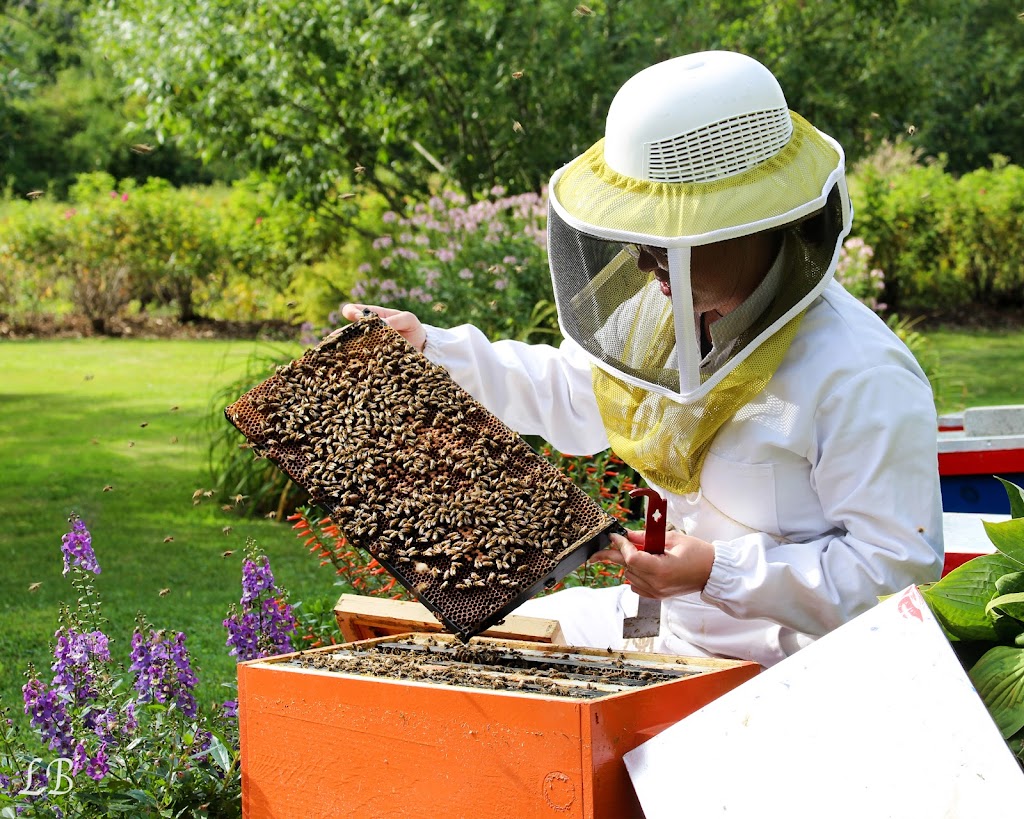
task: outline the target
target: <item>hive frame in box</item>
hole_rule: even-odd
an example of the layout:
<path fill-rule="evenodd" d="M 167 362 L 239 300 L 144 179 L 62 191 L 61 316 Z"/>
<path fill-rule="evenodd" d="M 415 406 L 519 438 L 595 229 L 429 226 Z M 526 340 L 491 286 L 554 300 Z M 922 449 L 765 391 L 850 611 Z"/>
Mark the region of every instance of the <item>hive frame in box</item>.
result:
<path fill-rule="evenodd" d="M 622 759 L 623 754 L 756 675 L 761 667 L 752 662 L 562 647 L 480 637 L 471 644 L 482 650 L 525 650 L 558 658 L 570 655 L 592 663 L 632 662 L 695 671 L 691 675 L 586 700 L 509 690 L 485 690 L 449 684 L 369 677 L 294 666 L 296 654 L 240 663 L 238 701 L 242 758 L 242 805 L 247 819 L 305 816 L 431 817 L 452 816 L 581 819 L 640 819 L 643 815 Z M 413 639 L 438 640 L 437 634 L 375 639 L 300 653 L 307 657 Z"/>
<path fill-rule="evenodd" d="M 306 490 L 353 544 L 369 552 L 455 634 L 465 640 L 489 628 L 541 590 L 558 582 L 608 543 L 610 533 L 623 530 L 617 521 L 523 440 L 380 319 L 373 315 L 347 326 L 239 398 L 224 411 L 257 452 L 266 456 Z"/>

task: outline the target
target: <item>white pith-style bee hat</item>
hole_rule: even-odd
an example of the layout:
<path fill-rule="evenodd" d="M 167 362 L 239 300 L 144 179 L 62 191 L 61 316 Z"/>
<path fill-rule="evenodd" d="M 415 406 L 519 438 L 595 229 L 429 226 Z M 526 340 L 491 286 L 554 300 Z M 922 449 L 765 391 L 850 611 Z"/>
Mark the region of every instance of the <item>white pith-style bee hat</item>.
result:
<path fill-rule="evenodd" d="M 705 399 L 714 388 L 815 300 L 832 276 L 853 216 L 846 187 L 844 153 L 838 143 L 789 110 L 781 87 L 770 71 L 754 59 L 738 53 L 710 51 L 670 59 L 639 72 L 622 86 L 609 108 L 604 138 L 554 174 L 549 187 L 549 257 L 561 331 L 584 349 L 598 368 L 624 383 L 685 404 Z M 768 310 L 757 321 L 728 360 L 703 367 L 691 289 L 691 251 L 694 247 L 777 229 L 785 234 L 782 280 Z M 649 274 L 637 267 L 636 244 L 666 248 L 671 295 L 666 297 Z"/>

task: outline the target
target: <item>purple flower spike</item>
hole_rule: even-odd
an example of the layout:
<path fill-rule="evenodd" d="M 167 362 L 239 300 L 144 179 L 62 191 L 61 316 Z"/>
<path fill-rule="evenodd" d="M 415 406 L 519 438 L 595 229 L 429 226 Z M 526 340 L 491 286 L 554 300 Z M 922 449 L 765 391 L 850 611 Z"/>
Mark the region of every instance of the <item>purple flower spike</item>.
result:
<path fill-rule="evenodd" d="M 105 751 L 106 747 L 105 744 L 101 744 L 95 756 L 90 759 L 86 766 L 86 772 L 89 777 L 96 781 L 101 781 L 109 772 L 109 766 L 107 757 Z"/>
<path fill-rule="evenodd" d="M 76 514 L 72 514 L 69 519 L 73 529 L 62 536 L 62 550 L 64 561 L 63 575 L 66 575 L 71 568 L 76 566 L 84 570 L 99 574 L 101 570 L 92 547 L 91 536 L 84 523 Z"/>
<path fill-rule="evenodd" d="M 186 635 L 180 632 L 172 639 L 164 631 L 151 631 L 148 639 L 138 629 L 133 633 L 130 670 L 136 673 L 134 688 L 138 693 L 140 702 L 154 701 L 165 705 L 175 704 L 188 718 L 196 716 L 197 706 L 193 692 L 198 680 L 191 667 L 189 655 L 185 645 Z"/>
<path fill-rule="evenodd" d="M 268 591 L 275 595 L 277 591 L 274 577 L 267 558 L 264 554 L 260 563 L 246 558 L 243 564 L 243 571 L 242 586 L 243 594 L 241 600 L 243 604 L 250 603 L 258 598 L 262 592 Z"/>
<path fill-rule="evenodd" d="M 243 562 L 242 579 L 242 595 L 239 607 L 233 605 L 223 624 L 228 632 L 227 644 L 231 649 L 230 654 L 243 661 L 284 653 L 291 651 L 291 634 L 296 630 L 292 607 L 284 601 L 282 593 L 277 587 L 266 555 L 261 555 L 257 558 L 248 558 Z"/>
<path fill-rule="evenodd" d="M 22 688 L 25 715 L 30 717 L 31 725 L 37 729 L 40 737 L 51 750 L 56 750 L 69 756 L 73 750 L 73 742 L 71 721 L 63 700 L 55 690 L 51 690 L 40 679 L 32 678 Z"/>

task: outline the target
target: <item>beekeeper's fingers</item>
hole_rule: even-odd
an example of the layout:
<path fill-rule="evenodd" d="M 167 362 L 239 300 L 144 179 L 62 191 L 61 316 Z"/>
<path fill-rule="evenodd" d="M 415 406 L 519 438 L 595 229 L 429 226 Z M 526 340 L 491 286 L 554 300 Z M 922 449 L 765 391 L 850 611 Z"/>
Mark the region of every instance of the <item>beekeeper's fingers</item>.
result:
<path fill-rule="evenodd" d="M 418 351 L 422 351 L 426 341 L 426 332 L 418 317 L 410 312 L 377 305 L 367 305 L 355 303 L 345 304 L 342 310 L 343 316 L 350 321 L 355 321 L 364 316 L 364 311 L 369 311 L 380 317 L 390 326 L 398 332 Z"/>

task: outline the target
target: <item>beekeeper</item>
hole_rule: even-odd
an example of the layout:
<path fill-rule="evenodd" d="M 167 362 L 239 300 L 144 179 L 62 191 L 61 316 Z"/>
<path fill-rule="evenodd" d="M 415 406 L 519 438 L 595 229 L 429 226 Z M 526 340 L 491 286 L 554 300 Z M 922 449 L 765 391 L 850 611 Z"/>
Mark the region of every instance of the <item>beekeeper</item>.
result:
<path fill-rule="evenodd" d="M 574 588 L 527 602 L 518 612 L 556 618 L 572 645 L 623 648 L 622 618 L 636 614 L 638 594 L 662 600 L 659 652 L 750 659 L 768 667 L 875 604 L 880 596 L 939 577 L 943 556 L 935 410 L 930 384 L 910 352 L 874 313 L 846 292 L 832 276 L 852 218 L 841 146 L 788 109 L 782 89 L 767 68 L 742 54 L 712 51 L 680 57 L 648 67 L 625 83 L 612 101 L 603 139 L 554 174 L 549 187 L 548 253 L 563 342 L 559 348 L 505 340 L 491 343 L 472 325 L 446 329 L 423 325 L 412 313 L 369 306 L 501 419 L 522 434 L 540 435 L 563 453 L 588 454 L 611 448 L 667 498 L 669 531 L 663 556 L 642 552 L 643 532 L 632 533 L 598 556 L 625 566 L 627 585 L 604 589 Z M 343 313 L 354 321 L 364 305 L 347 305 Z"/>

